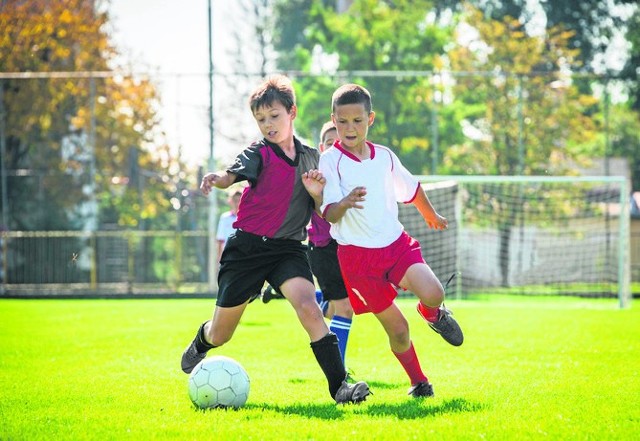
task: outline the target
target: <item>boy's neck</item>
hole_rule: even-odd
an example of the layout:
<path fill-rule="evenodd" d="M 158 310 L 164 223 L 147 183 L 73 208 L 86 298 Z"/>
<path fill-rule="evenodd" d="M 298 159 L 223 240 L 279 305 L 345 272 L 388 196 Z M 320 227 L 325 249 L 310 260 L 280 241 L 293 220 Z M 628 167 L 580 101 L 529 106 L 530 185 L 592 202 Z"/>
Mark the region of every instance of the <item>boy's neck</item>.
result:
<path fill-rule="evenodd" d="M 343 148 L 351 153 L 359 159 L 363 160 L 364 159 L 370 159 L 371 153 L 368 144 L 364 142 L 355 146 L 350 146 L 348 147 L 343 144 L 342 145 Z"/>
<path fill-rule="evenodd" d="M 284 143 L 280 143 L 276 144 L 286 155 L 292 159 L 294 159 L 296 154 L 296 152 L 294 136 L 292 135 L 291 137 L 287 138 L 287 139 Z"/>

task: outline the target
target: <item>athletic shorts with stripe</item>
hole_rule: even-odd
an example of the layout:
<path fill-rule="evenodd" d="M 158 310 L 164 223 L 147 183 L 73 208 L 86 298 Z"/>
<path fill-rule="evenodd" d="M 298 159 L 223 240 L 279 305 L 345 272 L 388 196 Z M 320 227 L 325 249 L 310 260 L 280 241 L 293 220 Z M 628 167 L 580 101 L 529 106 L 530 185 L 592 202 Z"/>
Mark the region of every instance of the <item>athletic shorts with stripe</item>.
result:
<path fill-rule="evenodd" d="M 371 312 L 377 314 L 390 307 L 397 296 L 397 288 L 409 267 L 417 263 L 426 263 L 422 255 L 419 242 L 414 239 L 404 231 L 399 238 L 387 247 L 379 248 L 367 248 L 350 245 L 338 245 L 338 256 L 349 298 L 355 314 L 360 314 Z"/>

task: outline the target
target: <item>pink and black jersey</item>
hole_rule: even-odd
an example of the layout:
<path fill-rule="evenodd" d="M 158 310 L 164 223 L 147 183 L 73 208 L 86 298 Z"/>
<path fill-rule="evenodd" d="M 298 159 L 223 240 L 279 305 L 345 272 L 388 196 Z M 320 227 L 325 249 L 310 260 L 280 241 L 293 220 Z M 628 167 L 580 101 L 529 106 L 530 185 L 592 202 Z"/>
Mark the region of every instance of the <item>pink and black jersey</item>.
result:
<path fill-rule="evenodd" d="M 247 180 L 250 185 L 244 190 L 240 203 L 236 222 L 232 226 L 249 233 L 274 239 L 282 239 L 305 240 L 307 235 L 307 226 L 314 208 L 314 202 L 302 183 L 302 174 L 318 167 L 319 151 L 303 144 L 295 137 L 296 160 L 290 160 L 278 145 L 270 143 L 265 139 L 253 144 L 236 157 L 234 164 L 226 171 L 237 175 L 236 182 Z"/>
<path fill-rule="evenodd" d="M 331 242 L 332 238 L 330 232 L 331 224 L 328 222 L 314 211 L 311 218 L 311 223 L 308 229 L 309 242 L 318 247 L 325 247 Z"/>
<path fill-rule="evenodd" d="M 363 161 L 343 148 L 339 141 L 321 155 L 319 167 L 327 182 L 323 192 L 322 212 L 325 213 L 328 205 L 338 202 L 358 186 L 365 186 L 367 191 L 362 209 L 354 208 L 348 209 L 343 217 L 336 223 L 331 225 L 331 235 L 340 245 L 354 245 L 367 248 L 382 248 L 388 246 L 399 238 L 404 229 L 398 218 L 398 202 L 408 203 L 413 201 L 420 186 L 419 182 L 401 163 L 395 154 L 387 147 L 367 142 L 371 155 Z"/>

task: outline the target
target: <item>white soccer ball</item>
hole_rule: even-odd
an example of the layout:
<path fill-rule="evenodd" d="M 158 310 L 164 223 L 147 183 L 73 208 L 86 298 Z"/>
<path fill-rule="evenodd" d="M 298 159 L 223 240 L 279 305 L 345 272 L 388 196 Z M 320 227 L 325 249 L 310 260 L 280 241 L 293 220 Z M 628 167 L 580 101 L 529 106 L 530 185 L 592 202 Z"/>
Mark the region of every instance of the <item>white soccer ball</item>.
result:
<path fill-rule="evenodd" d="M 250 380 L 246 370 L 236 361 L 226 356 L 214 356 L 205 359 L 196 365 L 189 377 L 188 386 L 188 394 L 194 405 L 201 409 L 212 408 L 224 408 L 229 407 L 238 408 L 244 405 L 248 398 L 250 387 Z"/>

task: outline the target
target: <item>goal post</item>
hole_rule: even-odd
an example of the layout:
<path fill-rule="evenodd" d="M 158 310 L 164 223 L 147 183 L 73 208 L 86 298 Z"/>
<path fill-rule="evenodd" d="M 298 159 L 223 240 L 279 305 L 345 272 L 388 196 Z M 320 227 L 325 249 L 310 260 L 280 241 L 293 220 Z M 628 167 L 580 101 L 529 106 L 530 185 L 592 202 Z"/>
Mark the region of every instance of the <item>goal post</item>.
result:
<path fill-rule="evenodd" d="M 423 187 L 438 212 L 448 218 L 449 228 L 445 232 L 429 230 L 419 213 L 411 204 L 400 205 L 400 217 L 408 232 L 421 242 L 425 259 L 443 283 L 454 273 L 458 275 L 450 284 L 447 292 L 457 298 L 478 293 L 490 294 L 553 295 L 617 298 L 621 308 L 630 305 L 629 218 L 629 194 L 627 180 L 621 176 L 594 177 L 506 176 L 420 176 Z"/>

